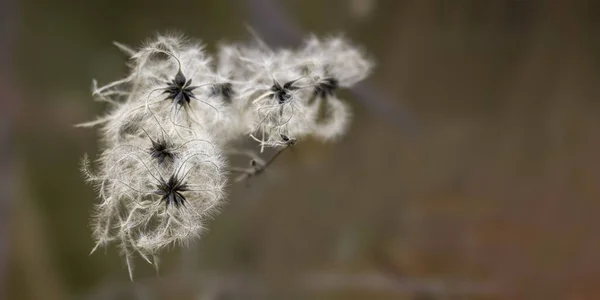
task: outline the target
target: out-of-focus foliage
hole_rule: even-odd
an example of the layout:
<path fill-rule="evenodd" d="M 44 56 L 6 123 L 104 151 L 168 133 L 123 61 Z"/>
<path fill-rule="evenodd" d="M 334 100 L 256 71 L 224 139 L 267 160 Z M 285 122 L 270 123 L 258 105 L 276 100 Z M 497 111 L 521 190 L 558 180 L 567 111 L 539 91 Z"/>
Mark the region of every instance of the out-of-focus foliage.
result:
<path fill-rule="evenodd" d="M 233 40 L 249 38 L 242 25 L 251 19 L 241 1 L 51 1 L 25 0 L 20 2 L 16 77 L 20 111 L 15 117 L 17 152 L 14 209 L 11 222 L 10 299 L 117 299 L 198 299 L 378 299 L 592 299 L 600 297 L 596 276 L 600 269 L 597 211 L 600 207 L 600 125 L 599 82 L 600 76 L 600 5 L 593 1 L 340 1 L 285 1 L 282 5 L 300 28 L 319 34 L 343 32 L 372 52 L 378 65 L 371 82 L 391 96 L 392 104 L 418 120 L 418 132 L 408 135 L 357 102 L 352 103 L 355 118 L 349 135 L 333 146 L 305 141 L 280 159 L 262 178 L 234 189 L 221 215 L 208 225 L 210 229 L 200 243 L 166 254 L 158 279 L 151 267 L 140 267 L 135 284 L 130 284 L 116 250 L 88 257 L 93 245 L 87 225 L 94 194 L 79 177 L 78 164 L 81 153 L 95 148 L 96 134 L 70 126 L 102 113 L 103 104 L 80 100 L 89 97 L 92 77 L 102 82 L 124 76 L 123 58 L 111 45 L 113 39 L 130 45 L 158 31 L 177 29 L 215 45 L 222 38 Z"/>

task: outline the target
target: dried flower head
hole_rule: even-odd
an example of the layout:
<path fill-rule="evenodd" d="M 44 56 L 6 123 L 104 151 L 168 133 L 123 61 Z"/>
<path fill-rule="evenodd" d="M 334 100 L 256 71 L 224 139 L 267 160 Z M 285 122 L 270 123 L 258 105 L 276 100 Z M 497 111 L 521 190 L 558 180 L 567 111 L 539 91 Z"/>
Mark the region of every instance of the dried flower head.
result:
<path fill-rule="evenodd" d="M 94 80 L 93 96 L 109 105 L 107 114 L 94 121 L 79 125 L 83 127 L 98 126 L 103 144 L 103 150 L 92 171 L 91 161 L 85 156 L 82 169 L 85 176 L 97 189 L 99 198 L 92 220 L 93 236 L 97 247 L 117 242 L 133 278 L 133 255 L 137 253 L 150 263 L 157 264 L 160 251 L 170 244 L 185 244 L 202 234 L 206 220 L 214 215 L 224 199 L 227 171 L 242 172 L 242 179 L 259 174 L 284 150 L 294 145 L 297 140 L 310 136 L 323 140 L 330 140 L 340 136 L 347 130 L 350 118 L 350 108 L 336 96 L 337 89 L 350 87 L 368 75 L 372 64 L 361 51 L 341 38 L 318 39 L 311 36 L 300 49 L 270 49 L 262 43 L 220 45 L 215 62 L 205 52 L 203 45 L 178 36 L 160 35 L 137 50 L 115 43 L 129 58 L 130 73 L 124 78 L 100 87 Z M 228 167 L 222 153 L 233 153 L 236 141 L 250 137 L 257 141 L 262 148 L 271 147 L 278 149 L 269 161 L 263 161 L 252 153 L 250 169 Z"/>

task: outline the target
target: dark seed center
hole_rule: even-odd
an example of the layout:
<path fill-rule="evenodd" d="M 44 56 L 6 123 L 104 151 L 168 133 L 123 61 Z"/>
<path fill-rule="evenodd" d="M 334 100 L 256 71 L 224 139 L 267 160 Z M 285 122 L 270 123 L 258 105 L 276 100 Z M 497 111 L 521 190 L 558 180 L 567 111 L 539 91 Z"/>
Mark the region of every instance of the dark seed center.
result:
<path fill-rule="evenodd" d="M 166 183 L 163 179 L 163 181 L 157 185 L 157 191 L 155 191 L 155 194 L 162 196 L 160 201 L 164 201 L 167 208 L 171 204 L 175 205 L 176 209 L 181 206 L 185 206 L 186 199 L 182 192 L 188 191 L 187 184 L 182 182 L 173 174 Z"/>

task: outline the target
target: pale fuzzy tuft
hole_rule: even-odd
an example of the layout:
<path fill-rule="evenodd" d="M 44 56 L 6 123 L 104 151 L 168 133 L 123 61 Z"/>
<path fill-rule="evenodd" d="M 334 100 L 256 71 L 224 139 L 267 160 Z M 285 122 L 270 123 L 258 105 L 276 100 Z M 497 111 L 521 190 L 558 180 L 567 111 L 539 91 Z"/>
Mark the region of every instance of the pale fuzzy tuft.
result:
<path fill-rule="evenodd" d="M 342 38 L 317 39 L 311 36 L 300 49 L 270 49 L 263 43 L 220 45 L 215 60 L 207 54 L 202 44 L 176 35 L 159 35 L 138 49 L 115 43 L 128 57 L 129 74 L 122 79 L 103 85 L 93 82 L 92 91 L 96 100 L 108 103 L 107 114 L 95 120 L 77 125 L 83 127 L 99 127 L 103 148 L 93 171 L 91 161 L 85 156 L 81 167 L 85 177 L 97 189 L 99 200 L 92 218 L 92 231 L 96 244 L 92 251 L 112 243 L 118 245 L 132 279 L 134 254 L 138 255 L 158 269 L 159 254 L 165 247 L 187 243 L 199 237 L 205 229 L 206 220 L 215 215 L 224 200 L 228 166 L 221 153 L 231 152 L 234 143 L 252 137 L 262 149 L 286 147 L 304 137 L 314 137 L 323 141 L 336 140 L 348 130 L 351 114 L 350 107 L 335 96 L 338 89 L 351 87 L 370 73 L 372 64 L 363 52 Z"/>
<path fill-rule="evenodd" d="M 322 67 L 322 76 L 326 77 L 330 76 L 337 79 L 341 87 L 348 88 L 367 77 L 370 73 L 373 67 L 373 61 L 366 56 L 362 50 L 352 45 L 342 37 L 332 37 L 321 40 L 313 36 L 306 40 L 304 46 L 300 51 L 300 56 L 316 65 Z"/>
<path fill-rule="evenodd" d="M 318 121 L 316 121 L 313 135 L 317 138 L 324 141 L 330 141 L 335 140 L 342 136 L 347 131 L 351 117 L 351 111 L 348 105 L 336 97 L 329 97 L 325 99 L 318 99 L 319 103 L 315 103 L 311 108 L 311 117 Z"/>
<path fill-rule="evenodd" d="M 98 247 L 113 241 L 118 243 L 127 260 L 136 252 L 146 259 L 170 244 L 185 244 L 198 237 L 204 229 L 204 222 L 213 216 L 224 198 L 225 176 L 225 163 L 218 148 L 205 137 L 192 139 L 188 138 L 184 139 L 166 136 L 168 149 L 173 156 L 170 161 L 160 161 L 148 153 L 152 146 L 152 138 L 130 138 L 128 144 L 117 145 L 103 152 L 99 160 L 100 170 L 95 174 L 89 171 L 89 162 L 84 162 L 84 173 L 98 188 L 101 202 L 96 206 L 93 222 L 93 234 Z M 180 192 L 185 198 L 184 203 L 166 202 L 159 190 L 173 178 L 186 187 Z"/>

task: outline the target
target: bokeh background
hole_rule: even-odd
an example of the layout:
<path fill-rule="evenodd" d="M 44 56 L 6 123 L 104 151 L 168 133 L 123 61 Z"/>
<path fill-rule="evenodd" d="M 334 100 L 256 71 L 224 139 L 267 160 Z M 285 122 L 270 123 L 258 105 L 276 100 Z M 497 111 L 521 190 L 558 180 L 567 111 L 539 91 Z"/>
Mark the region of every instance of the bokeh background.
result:
<path fill-rule="evenodd" d="M 107 0 L 97 1 L 53 0 L 4 0 L 0 2 L 0 76 L 2 156 L 0 222 L 0 290 L 5 299 L 555 299 L 600 299 L 600 97 L 600 3 L 596 1 L 366 0 L 238 0 L 204 1 Z M 286 152 L 268 171 L 249 185 L 231 185 L 229 201 L 201 240 L 185 249 L 174 248 L 164 254 L 160 275 L 139 259 L 133 283 L 129 281 L 126 269 L 114 246 L 88 256 L 93 244 L 88 226 L 89 213 L 96 200 L 93 189 L 84 183 L 77 168 L 83 153 L 98 154 L 97 132 L 71 126 L 101 114 L 105 106 L 91 100 L 91 81 L 108 82 L 124 75 L 126 58 L 110 42 L 117 41 L 134 46 L 157 33 L 174 29 L 206 42 L 210 52 L 219 41 L 244 41 L 251 38 L 245 26 L 250 25 L 272 46 L 294 46 L 306 34 L 342 33 L 365 47 L 378 63 L 373 75 L 356 90 L 342 94 L 355 111 L 350 134 L 334 145 L 301 140 L 293 152 Z"/>

